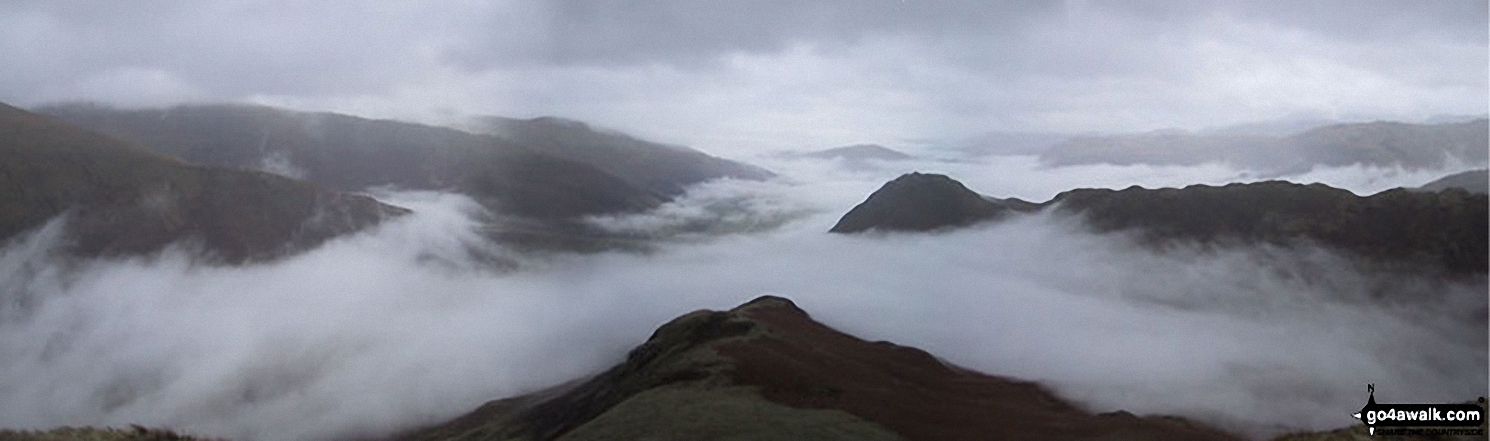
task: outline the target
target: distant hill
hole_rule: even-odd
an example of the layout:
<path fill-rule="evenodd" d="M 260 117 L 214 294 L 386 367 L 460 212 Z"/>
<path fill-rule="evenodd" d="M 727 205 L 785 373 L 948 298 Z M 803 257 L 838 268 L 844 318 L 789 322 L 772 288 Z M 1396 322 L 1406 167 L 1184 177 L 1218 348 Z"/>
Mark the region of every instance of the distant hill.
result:
<path fill-rule="evenodd" d="M 1453 174 L 1430 182 L 1417 189 L 1427 191 L 1439 191 L 1452 188 L 1462 189 L 1473 193 L 1490 194 L 1490 170 L 1480 169 Z"/>
<path fill-rule="evenodd" d="M 852 233 L 875 229 L 898 231 L 924 231 L 968 225 L 977 222 L 1001 218 L 1012 212 L 1027 210 L 1035 205 L 1015 199 L 1004 201 L 987 198 L 968 189 L 962 184 L 944 175 L 916 173 L 912 172 L 888 182 L 843 216 L 830 231 L 837 233 Z"/>
<path fill-rule="evenodd" d="M 1080 216 L 1097 232 L 1134 231 L 1147 243 L 1159 245 L 1175 241 L 1225 245 L 1265 243 L 1287 245 L 1305 241 L 1326 245 L 1378 261 L 1430 265 L 1463 274 L 1485 274 L 1490 266 L 1490 199 L 1457 189 L 1428 193 L 1396 189 L 1364 197 L 1320 184 L 1303 185 L 1280 181 L 1219 186 L 1194 185 L 1183 188 L 1146 189 L 1134 186 L 1123 190 L 1081 189 L 1064 192 L 1041 204 L 983 198 L 950 178 L 938 175 L 907 174 L 888 183 L 841 219 L 831 231 L 844 233 L 871 230 L 923 231 L 998 219 L 1015 212 L 1043 209 Z"/>
<path fill-rule="evenodd" d="M 49 117 L 0 104 L 0 239 L 8 240 L 66 213 L 67 252 L 85 256 L 129 255 L 152 252 L 179 240 L 194 243 L 218 259 L 230 263 L 265 260 L 312 247 L 332 237 L 365 228 L 408 211 L 382 204 L 368 197 L 337 192 L 269 173 L 192 165 Z"/>
<path fill-rule="evenodd" d="M 1238 437 L 1176 417 L 1137 416 L 1124 412 L 1092 414 L 1058 397 L 1038 384 L 989 375 L 950 365 L 921 350 L 885 342 L 868 342 L 824 326 L 785 298 L 765 296 L 727 311 L 698 310 L 665 323 L 644 343 L 631 351 L 623 362 L 594 377 L 544 391 L 489 402 L 466 415 L 394 438 L 403 441 L 469 440 L 572 440 L 685 439 L 939 440 L 1034 439 L 1051 440 L 1132 439 L 1234 440 Z"/>
<path fill-rule="evenodd" d="M 542 219 L 562 219 L 585 215 L 644 210 L 657 206 L 666 196 L 607 173 L 598 167 L 530 149 L 507 140 L 447 128 L 384 120 L 373 120 L 329 113 L 305 113 L 258 106 L 236 105 L 191 105 L 161 109 L 127 110 L 87 105 L 66 105 L 39 109 L 62 119 L 193 163 L 276 172 L 348 192 L 386 184 L 405 189 L 451 190 L 465 193 L 499 214 Z"/>
<path fill-rule="evenodd" d="M 582 122 L 553 117 L 544 117 L 524 120 L 499 117 L 482 117 L 461 128 L 504 138 L 525 148 L 545 154 L 593 166 L 630 184 L 668 198 L 680 195 L 687 186 L 712 179 L 729 178 L 760 180 L 775 176 L 771 172 L 755 166 L 716 157 L 686 147 L 648 142 L 622 133 L 596 129 Z"/>
<path fill-rule="evenodd" d="M 1315 166 L 1345 166 L 1355 164 L 1413 169 L 1441 168 L 1452 160 L 1472 164 L 1490 164 L 1490 126 L 1484 118 L 1470 121 L 1440 124 L 1414 124 L 1387 122 L 1329 125 L 1286 136 L 1219 134 L 1196 134 L 1181 132 L 1166 132 L 1145 134 L 1074 137 L 1054 145 L 1041 154 L 1042 162 L 1055 166 L 1100 163 L 1119 164 L 1190 165 L 1214 162 L 1226 163 L 1274 176 L 1302 173 Z"/>
<path fill-rule="evenodd" d="M 823 159 L 837 159 L 858 161 L 871 160 L 893 161 L 914 159 L 914 156 L 876 144 L 859 144 L 803 153 L 796 156 L 801 157 Z"/>

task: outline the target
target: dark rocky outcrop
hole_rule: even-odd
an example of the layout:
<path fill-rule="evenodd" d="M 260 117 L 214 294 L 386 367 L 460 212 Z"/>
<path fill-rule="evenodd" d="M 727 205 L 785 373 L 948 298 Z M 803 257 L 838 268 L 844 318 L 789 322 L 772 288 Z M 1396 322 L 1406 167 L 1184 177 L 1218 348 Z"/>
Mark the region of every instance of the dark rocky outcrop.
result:
<path fill-rule="evenodd" d="M 1012 212 L 1025 211 L 1036 206 L 1016 199 L 1000 200 L 987 198 L 966 188 L 963 184 L 944 175 L 912 173 L 899 177 L 887 183 L 842 217 L 830 231 L 837 233 L 854 233 L 873 229 L 889 231 L 926 231 L 944 228 L 964 226 L 981 221 L 998 219 Z"/>
<path fill-rule="evenodd" d="M 1037 384 L 989 375 L 949 365 L 921 350 L 888 343 L 865 341 L 821 325 L 787 299 L 767 296 L 726 311 L 694 311 L 665 324 L 618 365 L 592 379 L 533 394 L 490 402 L 461 418 L 401 435 L 401 440 L 771 439 L 1048 440 L 1144 439 L 1231 440 L 1237 437 L 1174 417 L 1141 417 L 1123 412 L 1091 414 L 1063 400 Z"/>
<path fill-rule="evenodd" d="M 134 255 L 153 252 L 171 243 L 188 242 L 218 261 L 229 263 L 266 260 L 313 247 L 333 237 L 366 228 L 408 210 L 383 204 L 371 198 L 324 189 L 314 185 L 263 172 L 196 166 L 43 116 L 0 104 L 0 240 L 8 240 L 65 214 L 67 252 L 82 256 Z"/>
<path fill-rule="evenodd" d="M 1276 181 L 1218 186 L 1194 185 L 1183 188 L 1145 189 L 1137 186 L 1121 190 L 1081 189 L 1064 192 L 1042 204 L 984 198 L 945 176 L 912 173 L 893 180 L 846 214 L 831 231 L 849 233 L 873 229 L 915 231 L 960 226 L 987 220 L 995 220 L 1015 212 L 1050 209 L 1059 214 L 1080 215 L 1096 232 L 1133 232 L 1146 244 L 1158 246 L 1179 242 L 1218 245 L 1269 243 L 1275 245 L 1318 244 L 1393 265 L 1425 265 L 1460 274 L 1485 274 L 1490 267 L 1490 217 L 1485 196 L 1455 189 L 1431 193 L 1395 189 L 1364 197 L 1322 184 L 1305 185 Z"/>

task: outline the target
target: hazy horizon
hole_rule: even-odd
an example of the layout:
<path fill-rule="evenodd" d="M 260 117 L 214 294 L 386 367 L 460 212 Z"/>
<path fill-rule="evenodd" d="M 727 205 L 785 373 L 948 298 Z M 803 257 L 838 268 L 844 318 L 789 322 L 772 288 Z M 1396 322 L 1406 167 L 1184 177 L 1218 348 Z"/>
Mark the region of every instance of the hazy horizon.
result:
<path fill-rule="evenodd" d="M 675 1 L 634 4 L 622 2 L 369 2 L 352 8 L 341 2 L 157 2 L 110 4 L 22 0 L 0 4 L 0 57 L 15 61 L 0 68 L 0 101 L 26 106 L 81 100 L 128 106 L 150 106 L 186 102 L 237 102 L 436 123 L 470 115 L 564 116 L 654 139 L 738 157 L 765 150 L 962 138 L 988 132 L 1139 132 L 1169 129 L 1196 130 L 1255 122 L 1298 119 L 1420 121 L 1442 115 L 1490 114 L 1486 4 L 1475 0 L 1416 3 L 1377 1 L 1195 3 L 1145 2 L 816 2 L 758 1 L 711 5 Z"/>

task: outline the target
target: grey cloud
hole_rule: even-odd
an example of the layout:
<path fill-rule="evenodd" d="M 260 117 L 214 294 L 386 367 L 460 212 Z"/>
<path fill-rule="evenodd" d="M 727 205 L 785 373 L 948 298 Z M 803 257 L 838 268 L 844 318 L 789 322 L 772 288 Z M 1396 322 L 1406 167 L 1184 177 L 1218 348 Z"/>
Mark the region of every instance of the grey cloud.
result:
<path fill-rule="evenodd" d="M 1302 114 L 1413 120 L 1437 114 L 1479 114 L 1488 111 L 1482 97 L 1490 92 L 1484 1 L 1413 2 L 1363 1 L 1293 2 L 1050 1 L 1005 2 L 888 0 L 811 2 L 577 1 L 542 2 L 451 0 L 436 2 L 232 1 L 50 2 L 25 0 L 0 4 L 0 60 L 0 100 L 26 105 L 79 99 L 148 106 L 176 101 L 243 101 L 429 121 L 464 114 L 496 113 L 517 116 L 560 114 L 704 149 L 743 152 L 794 145 L 959 137 L 988 130 L 1119 131 L 1216 126 Z"/>

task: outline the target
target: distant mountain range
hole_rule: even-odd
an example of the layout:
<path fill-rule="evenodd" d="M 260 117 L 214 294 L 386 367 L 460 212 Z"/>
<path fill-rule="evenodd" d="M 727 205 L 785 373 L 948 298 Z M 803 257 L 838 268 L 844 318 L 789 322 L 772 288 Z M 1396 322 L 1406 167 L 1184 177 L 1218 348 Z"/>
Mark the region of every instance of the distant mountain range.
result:
<path fill-rule="evenodd" d="M 92 132 L 53 118 L 0 104 L 0 240 L 7 241 L 65 214 L 65 251 L 78 256 L 135 255 L 157 251 L 169 244 L 183 241 L 199 247 L 214 260 L 230 263 L 266 260 L 315 246 L 332 237 L 362 229 L 407 212 L 367 197 L 339 192 L 268 173 L 191 164 Z"/>
<path fill-rule="evenodd" d="M 485 234 L 506 244 L 527 249 L 582 251 L 636 246 L 587 227 L 581 220 L 584 216 L 646 211 L 681 194 L 688 185 L 719 178 L 764 179 L 774 175 L 764 169 L 711 156 L 689 148 L 647 142 L 624 134 L 595 129 L 583 123 L 555 118 L 516 120 L 493 117 L 478 119 L 469 131 L 388 120 L 374 120 L 330 113 L 310 113 L 247 105 L 187 105 L 158 109 L 121 109 L 73 103 L 38 109 L 65 121 L 191 163 L 270 172 L 341 191 L 354 192 L 387 185 L 398 189 L 451 191 L 468 195 L 494 214 Z"/>
<path fill-rule="evenodd" d="M 1030 439 L 1055 440 L 1128 439 L 1237 440 L 1236 436 L 1176 417 L 1137 416 L 1124 412 L 1092 414 L 1058 397 L 1038 384 L 990 375 L 951 365 L 924 351 L 887 342 L 868 342 L 820 324 L 787 299 L 767 295 L 726 311 L 695 310 L 660 327 L 646 342 L 632 350 L 623 362 L 594 377 L 526 395 L 492 401 L 461 417 L 395 437 L 398 441 L 481 440 L 631 440 L 640 439 L 947 440 Z"/>
<path fill-rule="evenodd" d="M 1046 202 L 1037 204 L 1013 199 L 984 198 L 947 176 L 912 173 L 889 182 L 843 216 L 831 232 L 853 233 L 871 230 L 896 231 L 923 231 L 964 226 L 977 222 L 998 220 L 1013 214 L 1048 209 L 1063 214 L 1078 215 L 1096 232 L 1133 231 L 1146 243 L 1159 246 L 1178 241 L 1216 245 L 1264 243 L 1282 245 L 1317 243 L 1377 261 L 1398 264 L 1424 264 L 1460 274 L 1485 274 L 1490 267 L 1490 198 L 1458 189 L 1429 193 L 1395 189 L 1364 197 L 1320 184 L 1304 185 L 1275 181 L 1220 186 L 1193 185 L 1183 188 L 1146 189 L 1137 186 L 1121 190 L 1081 189 L 1063 192 Z"/>
<path fill-rule="evenodd" d="M 888 161 L 915 159 L 914 156 L 876 144 L 858 144 L 809 152 L 794 155 L 798 157 L 821 159 L 835 159 L 855 161 L 875 160 Z"/>
<path fill-rule="evenodd" d="M 499 139 L 445 128 L 392 121 L 372 120 L 327 113 L 303 113 L 256 106 L 230 105 L 179 106 L 163 109 L 126 110 L 84 105 L 71 105 L 38 109 L 43 113 L 192 163 L 272 171 L 344 191 L 359 191 L 376 186 L 391 186 L 414 190 L 450 190 L 465 193 L 500 213 L 530 217 L 557 218 L 622 211 L 638 211 L 657 206 L 662 198 L 588 165 L 537 153 Z"/>
<path fill-rule="evenodd" d="M 775 176 L 772 172 L 758 167 L 712 156 L 686 147 L 649 142 L 618 132 L 596 129 L 582 122 L 554 117 L 544 117 L 522 120 L 494 116 L 478 118 L 462 128 L 503 138 L 527 149 L 567 160 L 591 165 L 628 183 L 666 198 L 681 195 L 689 185 L 712 179 L 727 178 L 762 180 Z"/>
<path fill-rule="evenodd" d="M 1471 121 L 1439 124 L 1413 124 L 1393 122 L 1379 122 L 1329 125 L 1286 136 L 1215 133 L 1164 132 L 1143 134 L 1074 137 L 1054 144 L 1040 154 L 1041 161 L 1049 165 L 1112 164 L 1192 165 L 1215 162 L 1226 163 L 1274 176 L 1302 173 L 1316 166 L 1346 166 L 1355 164 L 1413 169 L 1441 168 L 1455 161 L 1466 164 L 1490 164 L 1490 126 L 1484 118 Z"/>

